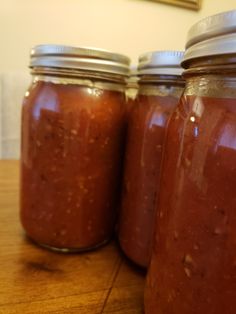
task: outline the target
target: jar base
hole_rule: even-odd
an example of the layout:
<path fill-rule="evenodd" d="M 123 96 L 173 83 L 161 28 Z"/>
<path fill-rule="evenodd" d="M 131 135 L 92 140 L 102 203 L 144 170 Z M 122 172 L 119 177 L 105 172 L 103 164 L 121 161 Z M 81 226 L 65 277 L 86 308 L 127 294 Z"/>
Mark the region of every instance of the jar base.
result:
<path fill-rule="evenodd" d="M 40 242 L 38 242 L 30 237 L 28 234 L 26 234 L 27 238 L 36 245 L 46 249 L 52 251 L 59 253 L 67 254 L 74 253 L 81 253 L 95 250 L 99 248 L 104 246 L 109 243 L 110 239 L 107 239 L 100 243 L 92 246 L 91 247 L 79 248 L 63 248 L 51 246 Z"/>
<path fill-rule="evenodd" d="M 133 258 L 132 254 L 128 254 L 127 251 L 120 241 L 118 241 L 120 249 L 126 258 L 133 264 L 137 267 L 144 270 L 147 270 L 148 266 L 147 264 L 149 263 L 141 262 L 140 260 Z"/>

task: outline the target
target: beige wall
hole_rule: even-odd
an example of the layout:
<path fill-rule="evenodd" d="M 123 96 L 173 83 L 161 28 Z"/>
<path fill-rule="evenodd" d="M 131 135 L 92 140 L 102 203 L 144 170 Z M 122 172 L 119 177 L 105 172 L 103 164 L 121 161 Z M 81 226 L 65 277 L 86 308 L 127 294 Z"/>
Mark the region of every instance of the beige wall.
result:
<path fill-rule="evenodd" d="M 169 49 L 183 49 L 188 28 L 195 22 L 203 17 L 223 11 L 233 9 L 236 4 L 236 0 L 203 0 L 203 7 L 200 12 L 196 12 L 145 0 L 0 0 L 0 37 L 1 41 L 0 48 L 0 158 L 19 158 L 20 117 L 21 103 L 30 78 L 27 67 L 29 60 L 29 51 L 32 46 L 41 43 L 55 43 L 62 44 L 100 47 L 130 55 L 135 63 L 139 54 L 147 51 Z"/>
<path fill-rule="evenodd" d="M 125 53 L 131 56 L 134 61 L 140 53 L 151 50 L 168 49 L 183 49 L 187 30 L 193 23 L 203 17 L 223 11 L 233 9 L 236 4 L 235 0 L 203 0 L 203 7 L 200 13 L 144 0 L 18 0 L 0 0 L 0 36 L 1 40 L 0 61 L 0 71 L 25 69 L 28 63 L 28 54 L 31 46 L 41 43 L 59 43 L 73 45 L 95 46 Z"/>

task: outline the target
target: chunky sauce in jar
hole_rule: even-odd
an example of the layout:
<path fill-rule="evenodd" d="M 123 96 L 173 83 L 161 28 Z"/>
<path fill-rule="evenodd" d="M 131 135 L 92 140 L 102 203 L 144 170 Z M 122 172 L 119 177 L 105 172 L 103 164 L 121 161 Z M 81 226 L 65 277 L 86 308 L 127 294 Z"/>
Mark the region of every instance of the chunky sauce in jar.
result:
<path fill-rule="evenodd" d="M 171 120 L 168 131 L 163 169 L 161 196 L 154 248 L 148 279 L 146 293 L 146 313 L 185 314 L 185 313 L 234 314 L 236 307 L 236 288 L 235 284 L 236 272 L 236 234 L 235 230 L 236 216 L 236 199 L 235 195 L 236 177 L 236 99 L 225 99 L 198 97 L 186 97 L 181 103 Z M 201 118 L 196 114 L 201 112 Z"/>
<path fill-rule="evenodd" d="M 178 77 L 171 77 L 165 76 L 161 78 L 156 75 L 152 80 L 156 82 L 145 84 L 140 78 L 140 89 L 130 116 L 126 149 L 123 185 L 122 207 L 120 219 L 119 232 L 119 241 L 122 248 L 125 253 L 129 258 L 140 266 L 147 267 L 149 262 L 151 250 L 151 240 L 153 228 L 155 201 L 158 188 L 164 139 L 166 124 L 170 115 L 176 107 L 181 93 L 183 89 L 183 81 Z M 178 67 L 180 61 L 178 57 Z M 162 80 L 166 80 L 164 84 Z"/>
<path fill-rule="evenodd" d="M 33 84 L 27 93 L 23 104 L 22 121 L 21 191 L 21 221 L 27 233 L 34 241 L 47 247 L 68 250 L 82 250 L 92 248 L 102 244 L 109 240 L 113 231 L 116 215 L 116 207 L 121 167 L 126 117 L 124 87 L 119 89 L 112 84 L 101 83 L 86 84 L 86 79 L 78 83 L 76 79 L 58 78 L 46 76 L 36 77 Z"/>
<path fill-rule="evenodd" d="M 191 28 L 183 63 L 187 69 L 184 74 L 186 81 L 186 86 L 179 105 L 172 116 L 169 123 L 166 138 L 160 191 L 152 256 L 146 284 L 145 297 L 145 314 L 200 314 L 204 313 L 213 314 L 236 314 L 236 196 L 235 192 L 236 180 L 236 53 L 235 45 L 236 39 L 236 11 L 221 14 L 205 19 Z"/>

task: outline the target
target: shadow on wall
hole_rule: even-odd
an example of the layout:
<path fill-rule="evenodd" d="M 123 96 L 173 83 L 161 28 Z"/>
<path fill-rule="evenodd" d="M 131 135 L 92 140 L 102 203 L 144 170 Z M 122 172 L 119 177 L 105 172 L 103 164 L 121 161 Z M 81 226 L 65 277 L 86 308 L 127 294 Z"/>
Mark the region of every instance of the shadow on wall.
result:
<path fill-rule="evenodd" d="M 29 86 L 30 80 L 30 76 L 28 72 L 17 72 L 8 72 L 0 73 L 0 159 L 19 159 L 20 151 L 20 134 L 21 108 L 22 102 L 25 92 Z"/>

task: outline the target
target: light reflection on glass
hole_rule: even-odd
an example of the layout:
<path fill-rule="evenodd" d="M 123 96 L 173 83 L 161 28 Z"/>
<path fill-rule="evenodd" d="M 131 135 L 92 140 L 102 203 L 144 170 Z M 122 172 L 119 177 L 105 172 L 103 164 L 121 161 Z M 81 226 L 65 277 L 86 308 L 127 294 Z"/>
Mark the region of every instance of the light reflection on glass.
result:
<path fill-rule="evenodd" d="M 58 104 L 57 94 L 51 90 L 47 90 L 47 92 L 45 93 L 41 93 L 35 103 L 34 109 L 33 111 L 33 115 L 36 120 L 39 120 L 41 111 L 41 109 L 50 111 L 57 112 L 59 111 Z"/>
<path fill-rule="evenodd" d="M 198 126 L 195 126 L 194 129 L 194 136 L 197 137 L 198 137 L 199 133 Z"/>
<path fill-rule="evenodd" d="M 201 117 L 203 113 L 204 109 L 204 105 L 201 98 L 200 97 L 196 97 L 196 98 L 193 105 L 193 111 L 197 117 Z"/>
<path fill-rule="evenodd" d="M 163 127 L 165 126 L 165 122 L 166 120 L 164 116 L 165 115 L 158 114 L 160 113 L 157 113 L 153 114 L 149 123 L 149 127 L 151 128 L 157 126 Z"/>
<path fill-rule="evenodd" d="M 219 139 L 218 146 L 221 146 L 235 150 L 236 150 L 236 130 L 234 125 L 227 125 L 222 131 L 221 135 Z"/>

